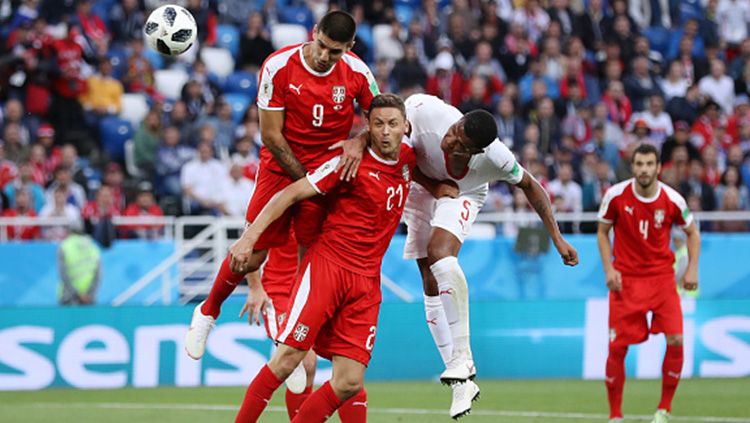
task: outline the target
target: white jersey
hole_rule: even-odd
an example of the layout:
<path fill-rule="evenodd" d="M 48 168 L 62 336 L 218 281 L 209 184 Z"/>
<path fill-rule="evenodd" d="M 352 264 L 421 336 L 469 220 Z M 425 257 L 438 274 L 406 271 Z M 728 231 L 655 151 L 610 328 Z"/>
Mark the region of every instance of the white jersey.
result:
<path fill-rule="evenodd" d="M 489 182 L 500 180 L 515 184 L 521 181 L 523 174 L 523 169 L 505 144 L 496 139 L 486 148 L 484 153 L 473 155 L 470 160 L 465 175 L 452 175 L 448 169 L 445 155 L 440 146 L 443 138 L 451 126 L 464 116 L 459 110 L 434 96 L 418 94 L 409 97 L 405 102 L 407 118 L 411 125 L 410 141 L 416 153 L 418 168 L 427 176 L 436 180 L 454 180 L 458 185 L 461 193 L 471 192 L 480 189 L 485 189 Z"/>

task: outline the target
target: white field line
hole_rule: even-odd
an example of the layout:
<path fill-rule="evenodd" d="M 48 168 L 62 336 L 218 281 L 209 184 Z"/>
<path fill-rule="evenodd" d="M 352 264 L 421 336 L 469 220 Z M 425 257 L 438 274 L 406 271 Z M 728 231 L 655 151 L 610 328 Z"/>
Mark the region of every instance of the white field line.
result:
<path fill-rule="evenodd" d="M 21 407 L 63 409 L 113 409 L 136 410 L 172 410 L 211 411 L 228 411 L 237 412 L 238 405 L 200 404 L 161 403 L 97 402 L 76 402 L 70 403 L 36 402 L 23 404 L 9 405 L 9 407 Z M 553 412 L 488 410 L 476 409 L 470 414 L 476 416 L 493 416 L 498 417 L 560 419 L 575 420 L 591 420 L 606 421 L 608 416 L 604 414 Z M 404 408 L 380 408 L 375 407 L 367 409 L 369 414 L 415 415 L 431 415 L 448 417 L 447 411 L 439 409 Z M 746 423 L 750 423 L 750 417 L 683 416 L 673 416 L 671 420 L 683 422 Z M 628 419 L 651 420 L 654 416 L 648 415 L 628 415 Z M 286 413 L 286 407 L 270 406 L 266 410 L 270 412 L 281 412 Z"/>

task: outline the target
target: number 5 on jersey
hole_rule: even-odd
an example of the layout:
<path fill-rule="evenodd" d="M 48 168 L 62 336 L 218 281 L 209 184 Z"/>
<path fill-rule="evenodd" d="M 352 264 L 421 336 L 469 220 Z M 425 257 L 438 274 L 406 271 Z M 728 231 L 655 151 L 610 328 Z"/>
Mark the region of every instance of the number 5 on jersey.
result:
<path fill-rule="evenodd" d="M 324 113 L 324 106 L 321 104 L 315 104 L 312 109 L 313 119 L 312 124 L 316 127 L 321 127 L 323 123 Z"/>

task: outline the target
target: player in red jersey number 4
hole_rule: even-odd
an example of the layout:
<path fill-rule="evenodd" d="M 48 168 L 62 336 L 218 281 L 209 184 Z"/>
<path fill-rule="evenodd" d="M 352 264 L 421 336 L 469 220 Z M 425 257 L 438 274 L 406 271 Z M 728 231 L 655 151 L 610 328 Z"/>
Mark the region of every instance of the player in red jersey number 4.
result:
<path fill-rule="evenodd" d="M 344 402 L 362 389 L 364 376 L 375 340 L 381 295 L 380 286 L 380 270 L 382 259 L 400 220 L 416 164 L 415 154 L 409 145 L 400 143 L 408 127 L 403 101 L 395 95 L 385 94 L 375 98 L 371 104 L 368 122 L 371 143 L 360 164 L 360 176 L 350 182 L 341 181 L 335 157 L 273 197 L 238 241 L 229 249 L 233 265 L 240 265 L 251 258 L 256 241 L 268 226 L 296 202 L 322 194 L 330 196 L 329 211 L 320 236 L 305 254 L 301 263 L 284 326 L 278 337 L 279 347 L 249 386 L 237 418 L 237 422 L 255 422 L 264 410 L 273 393 L 292 372 L 310 349 L 333 362 L 333 377 L 304 402 L 293 422 L 322 422 L 334 413 Z"/>
<path fill-rule="evenodd" d="M 698 286 L 698 260 L 700 249 L 700 233 L 683 196 L 657 179 L 661 166 L 658 161 L 658 152 L 655 147 L 644 144 L 636 148 L 631 159 L 632 171 L 635 177 L 615 185 L 605 193 L 599 212 L 598 242 L 609 291 L 609 353 L 606 365 L 606 384 L 610 409 L 610 422 L 622 422 L 622 395 L 625 378 L 625 358 L 629 345 L 640 343 L 648 339 L 650 333 L 665 333 L 667 346 L 662 368 L 663 377 L 661 399 L 652 423 L 664 423 L 669 420 L 672 400 L 680 378 L 683 362 L 683 316 L 673 268 L 674 256 L 670 248 L 670 233 L 673 225 L 678 225 L 686 232 L 688 241 L 688 266 L 680 285 L 687 290 L 695 290 Z M 614 259 L 608 232 L 614 227 Z M 649 328 L 647 317 L 648 311 L 654 314 Z"/>

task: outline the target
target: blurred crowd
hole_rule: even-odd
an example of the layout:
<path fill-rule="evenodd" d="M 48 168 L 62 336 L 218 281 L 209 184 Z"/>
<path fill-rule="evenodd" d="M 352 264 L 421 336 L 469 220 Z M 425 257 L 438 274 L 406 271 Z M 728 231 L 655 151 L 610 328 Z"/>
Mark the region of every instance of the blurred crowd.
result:
<path fill-rule="evenodd" d="M 635 146 L 647 141 L 661 150 L 662 180 L 684 194 L 692 210 L 750 210 L 750 3 L 744 0 L 352 0 L 337 2 L 319 0 L 0 0 L 0 215 L 5 216 L 60 216 L 83 220 L 90 232 L 102 230 L 100 223 L 113 216 L 210 215 L 242 216 L 254 186 L 260 143 L 257 109 L 253 103 L 255 75 L 265 58 L 300 29 L 307 38 L 315 21 L 330 8 L 348 10 L 360 24 L 354 52 L 369 62 L 381 90 L 407 96 L 418 91 L 433 94 L 464 111 L 481 108 L 496 115 L 499 138 L 517 155 L 519 162 L 543 184 L 560 212 L 597 211 L 606 188 L 631 176 L 628 159 Z M 141 30 L 149 12 L 165 2 L 187 6 L 198 22 L 198 42 L 188 53 L 173 59 L 162 58 L 145 46 Z M 523 195 L 505 184 L 494 185 L 484 212 L 530 211 Z M 10 227 L 7 234 L 10 239 L 62 239 L 65 228 Z M 159 226 L 119 227 L 118 237 L 159 237 Z M 747 231 L 748 221 L 702 223 L 704 231 Z M 159 74 L 184 75 L 175 95 L 159 84 Z M 144 100 L 135 122 L 125 100 L 136 96 Z M 203 51 L 224 52 L 227 60 L 206 60 Z M 129 143 L 112 148 L 109 140 L 126 133 Z M 569 225 L 565 231 L 592 231 L 592 225 Z M 233 83 L 249 75 L 251 80 L 238 91 Z M 216 74 L 229 63 L 231 74 Z"/>

